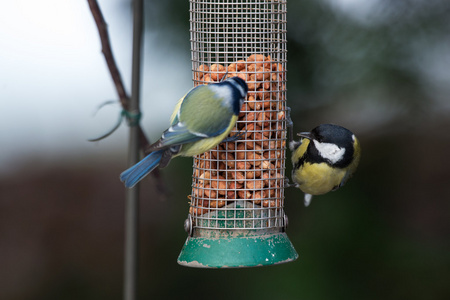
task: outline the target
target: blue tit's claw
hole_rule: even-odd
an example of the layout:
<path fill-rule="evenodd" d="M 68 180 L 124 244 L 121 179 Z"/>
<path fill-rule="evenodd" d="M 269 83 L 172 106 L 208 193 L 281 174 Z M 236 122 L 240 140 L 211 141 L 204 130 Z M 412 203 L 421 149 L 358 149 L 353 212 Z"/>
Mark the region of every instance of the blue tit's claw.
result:
<path fill-rule="evenodd" d="M 243 138 L 243 136 L 248 132 L 244 131 L 244 132 L 239 131 L 239 132 L 229 137 L 228 137 L 221 141 L 224 142 L 231 142 L 239 140 Z"/>
<path fill-rule="evenodd" d="M 160 168 L 163 168 L 167 166 L 174 155 L 178 154 L 181 149 L 181 145 L 176 145 L 171 147 L 170 147 L 167 149 L 165 149 L 162 155 L 159 165 Z"/>

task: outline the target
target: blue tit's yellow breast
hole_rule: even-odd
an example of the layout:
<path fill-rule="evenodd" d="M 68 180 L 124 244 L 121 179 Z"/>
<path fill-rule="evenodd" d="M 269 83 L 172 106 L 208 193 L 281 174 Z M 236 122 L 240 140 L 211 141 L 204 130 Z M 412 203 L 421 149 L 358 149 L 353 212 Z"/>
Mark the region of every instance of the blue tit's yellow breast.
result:
<path fill-rule="evenodd" d="M 345 169 L 334 168 L 325 163 L 314 163 L 304 162 L 299 168 L 294 171 L 293 176 L 293 180 L 298 184 L 300 189 L 305 193 L 315 195 L 319 195 L 324 194 L 330 191 L 339 186 L 346 173 Z"/>

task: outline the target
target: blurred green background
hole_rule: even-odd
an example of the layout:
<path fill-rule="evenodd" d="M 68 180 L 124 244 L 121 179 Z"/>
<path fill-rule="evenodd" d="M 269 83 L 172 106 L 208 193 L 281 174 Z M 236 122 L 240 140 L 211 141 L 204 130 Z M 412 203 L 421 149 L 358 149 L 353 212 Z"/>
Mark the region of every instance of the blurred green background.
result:
<path fill-rule="evenodd" d="M 337 123 L 354 131 L 360 139 L 363 149 L 361 164 L 353 179 L 339 191 L 315 198 L 309 208 L 302 207 L 302 192 L 286 190 L 286 211 L 289 217 L 288 234 L 299 255 L 299 260 L 287 264 L 261 268 L 220 270 L 191 269 L 179 266 L 176 259 L 186 238 L 182 223 L 187 215 L 192 161 L 188 158 L 174 160 L 162 173 L 165 193 L 160 192 L 154 179 L 148 177 L 142 185 L 140 215 L 139 299 L 187 298 L 246 299 L 450 299 L 450 192 L 446 189 L 450 179 L 448 154 L 450 147 L 450 38 L 450 2 L 445 0 L 290 0 L 288 4 L 288 100 L 297 132 L 309 130 L 323 122 Z M 20 1 L 0 4 L 0 99 L 3 113 L 0 123 L 0 137 L 2 141 L 0 183 L 0 299 L 122 299 L 123 259 L 124 189 L 117 176 L 126 168 L 127 126 L 100 143 L 87 143 L 86 139 L 104 131 L 115 122 L 119 108 L 107 108 L 94 118 L 91 114 L 99 104 L 117 97 L 101 54 L 97 32 L 86 1 Z M 145 1 L 145 25 L 142 93 L 143 125 L 150 138 L 155 139 L 167 125 L 173 105 L 191 85 L 188 0 L 183 0 Z M 114 51 L 124 80 L 129 85 L 131 58 L 131 0 L 103 0 L 99 2 L 108 23 Z"/>

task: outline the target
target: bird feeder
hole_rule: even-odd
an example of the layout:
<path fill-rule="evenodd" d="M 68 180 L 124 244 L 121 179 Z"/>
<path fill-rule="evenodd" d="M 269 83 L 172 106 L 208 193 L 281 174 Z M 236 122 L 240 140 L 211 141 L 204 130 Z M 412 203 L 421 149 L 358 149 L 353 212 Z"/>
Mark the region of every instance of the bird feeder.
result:
<path fill-rule="evenodd" d="M 284 209 L 285 162 L 286 152 L 286 70 L 287 61 L 286 36 L 286 0 L 190 0 L 190 30 L 191 52 L 194 85 L 218 82 L 237 75 L 247 82 L 249 91 L 235 127 L 230 135 L 237 135 L 237 140 L 222 143 L 210 151 L 194 157 L 193 164 L 192 191 L 190 195 L 189 213 L 185 225 L 188 237 L 178 258 L 178 263 L 183 266 L 216 268 L 229 267 L 250 267 L 277 264 L 295 260 L 298 256 L 285 232 L 287 225 L 287 218 Z"/>

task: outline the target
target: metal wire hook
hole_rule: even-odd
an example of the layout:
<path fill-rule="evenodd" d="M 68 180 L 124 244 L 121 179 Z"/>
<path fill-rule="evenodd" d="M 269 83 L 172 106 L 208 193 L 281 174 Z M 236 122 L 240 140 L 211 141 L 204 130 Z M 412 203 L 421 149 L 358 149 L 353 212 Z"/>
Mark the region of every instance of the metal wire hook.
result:
<path fill-rule="evenodd" d="M 104 134 L 99 137 L 88 139 L 88 141 L 93 142 L 99 141 L 109 136 L 113 133 L 119 128 L 122 123 L 125 117 L 129 126 L 137 126 L 139 123 L 141 117 L 141 113 L 139 112 L 131 112 L 124 109 L 120 112 L 120 113 L 117 121 L 113 127 Z M 105 102 L 100 105 L 94 113 L 94 115 L 102 108 L 107 105 L 116 103 L 120 103 L 119 102 L 114 100 L 110 100 Z"/>

